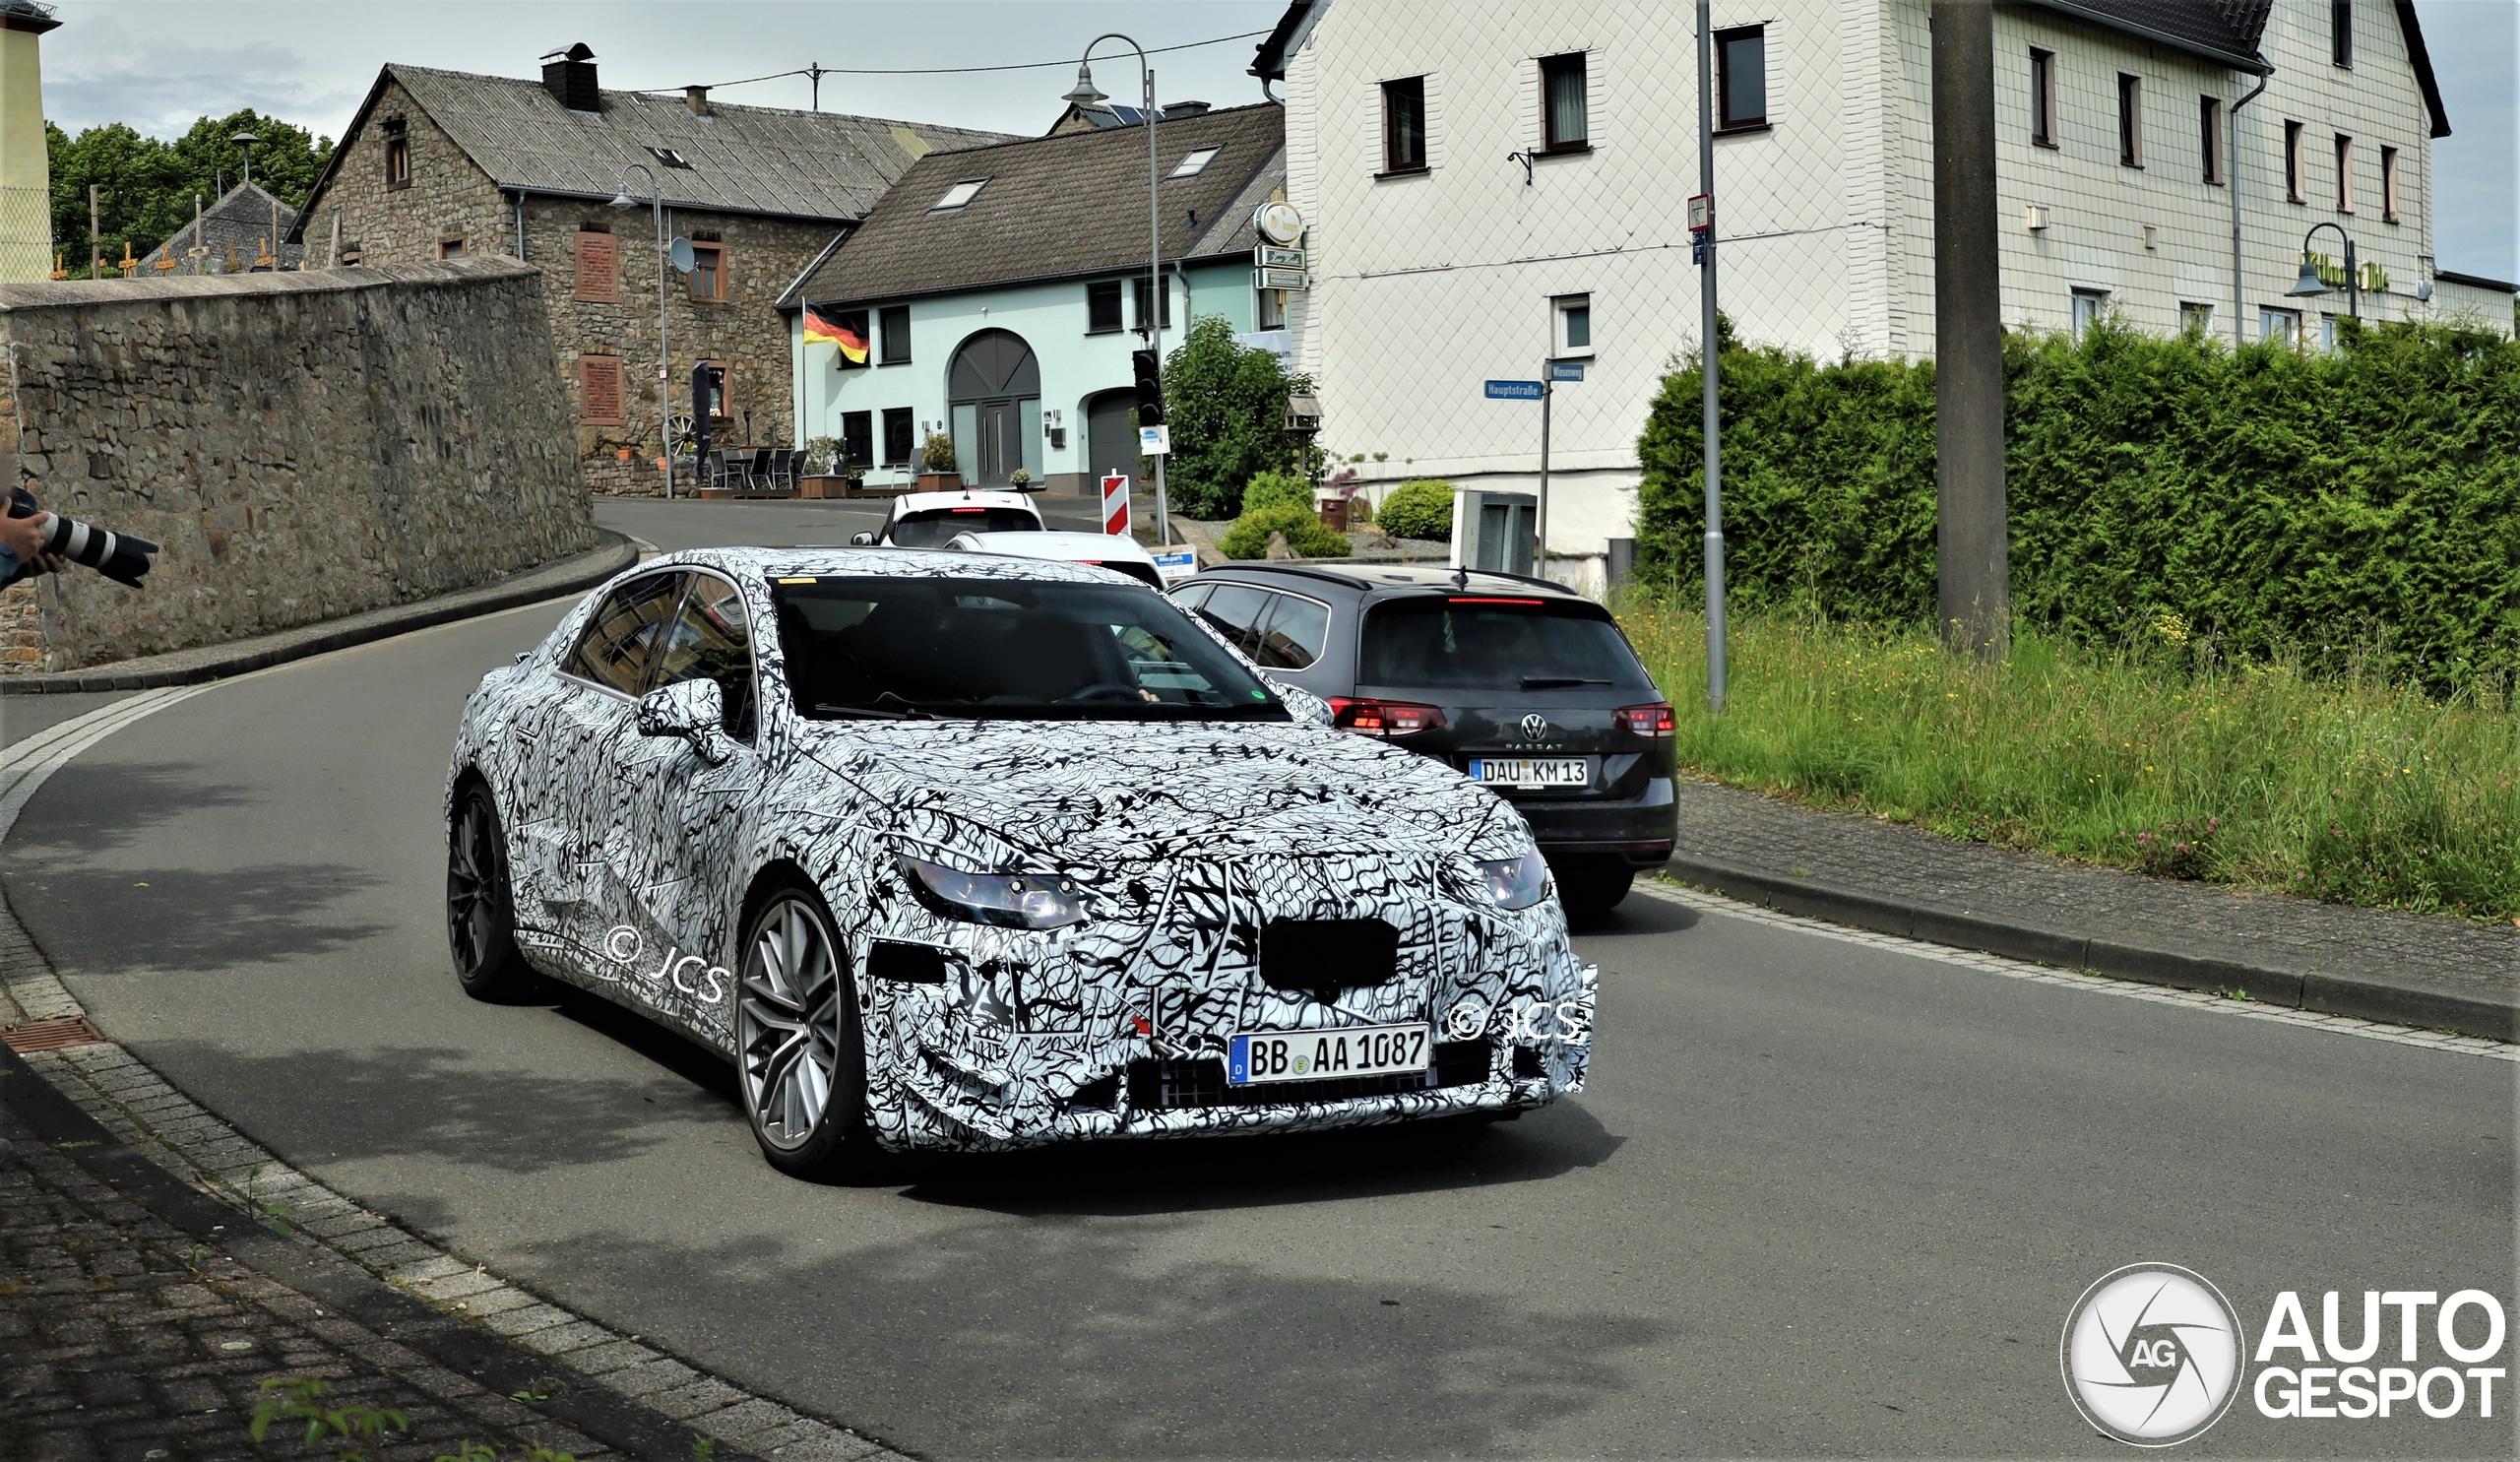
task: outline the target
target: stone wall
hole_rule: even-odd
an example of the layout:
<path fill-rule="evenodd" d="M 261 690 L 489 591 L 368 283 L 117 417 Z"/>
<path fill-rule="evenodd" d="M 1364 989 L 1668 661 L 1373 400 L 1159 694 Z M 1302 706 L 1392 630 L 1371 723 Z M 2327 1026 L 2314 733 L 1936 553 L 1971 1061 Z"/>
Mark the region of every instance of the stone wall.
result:
<path fill-rule="evenodd" d="M 570 406 L 584 481 L 592 491 L 658 495 L 663 491 L 658 389 L 658 252 L 641 177 L 629 181 L 643 201 L 634 209 L 614 210 L 602 199 L 574 199 L 529 193 L 524 200 L 523 259 L 542 270 L 542 294 L 556 340 L 551 362 Z M 452 247 L 468 258 L 519 254 L 517 199 L 494 184 L 398 83 L 389 79 L 363 127 L 345 140 L 336 181 L 306 216 L 303 234 L 311 260 L 325 261 L 338 215 L 342 248 L 370 266 L 433 262 Z M 741 444 L 741 413 L 750 410 L 755 443 L 793 446 L 791 333 L 773 302 L 842 231 L 831 222 L 666 208 L 665 232 L 723 244 L 728 280 L 724 300 L 694 300 L 688 277 L 668 270 L 664 302 L 673 411 L 688 413 L 692 365 L 703 357 L 729 365 L 728 399 L 737 422 L 732 441 Z M 580 399 L 583 356 L 619 357 L 625 407 L 619 417 L 589 417 Z M 582 286 L 577 236 L 583 231 L 608 232 L 613 238 L 611 289 Z M 410 159 L 408 185 L 388 185 L 383 122 L 401 118 Z"/>
<path fill-rule="evenodd" d="M 551 330 L 537 272 L 507 258 L 371 269 L 1 286 L 0 482 L 23 482 L 51 510 L 162 544 L 146 588 L 135 592 L 77 566 L 0 594 L 0 671 L 63 670 L 261 634 L 436 595 L 593 546 L 598 536 L 576 471 L 569 404 L 553 382 Z"/>

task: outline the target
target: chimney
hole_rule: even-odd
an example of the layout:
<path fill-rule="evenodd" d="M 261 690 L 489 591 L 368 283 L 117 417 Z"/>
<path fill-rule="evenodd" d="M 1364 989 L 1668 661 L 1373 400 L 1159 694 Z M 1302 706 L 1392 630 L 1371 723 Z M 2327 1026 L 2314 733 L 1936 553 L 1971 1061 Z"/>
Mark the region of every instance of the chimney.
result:
<path fill-rule="evenodd" d="M 600 110 L 595 53 L 582 41 L 563 51 L 555 51 L 542 56 L 542 85 L 565 107 L 573 111 L 596 112 Z"/>
<path fill-rule="evenodd" d="M 685 90 L 687 106 L 696 115 L 704 117 L 711 115 L 708 97 L 709 88 L 705 86 L 687 86 Z"/>

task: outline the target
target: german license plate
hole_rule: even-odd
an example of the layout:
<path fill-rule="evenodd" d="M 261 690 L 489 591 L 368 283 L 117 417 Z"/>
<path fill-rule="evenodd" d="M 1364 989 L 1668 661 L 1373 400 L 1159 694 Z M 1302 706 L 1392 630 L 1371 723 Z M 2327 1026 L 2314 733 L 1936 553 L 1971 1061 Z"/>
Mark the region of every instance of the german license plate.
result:
<path fill-rule="evenodd" d="M 1227 1062 L 1227 1083 L 1236 1086 L 1427 1071 L 1431 1059 L 1430 1025 L 1420 1024 L 1235 1035 L 1229 1042 Z"/>
<path fill-rule="evenodd" d="M 1589 759 L 1585 758 L 1528 758 L 1480 757 L 1471 759 L 1470 772 L 1474 780 L 1483 785 L 1533 789 L 1588 787 L 1591 779 Z"/>

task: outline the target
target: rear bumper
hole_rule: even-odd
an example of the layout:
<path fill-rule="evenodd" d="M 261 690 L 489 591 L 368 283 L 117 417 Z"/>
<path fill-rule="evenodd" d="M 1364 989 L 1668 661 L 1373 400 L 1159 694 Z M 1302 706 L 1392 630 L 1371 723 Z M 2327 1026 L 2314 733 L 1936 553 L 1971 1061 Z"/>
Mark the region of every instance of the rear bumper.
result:
<path fill-rule="evenodd" d="M 1628 801 L 1578 801 L 1519 800 L 1514 803 L 1531 828 L 1544 855 L 1578 854 L 1617 855 L 1636 867 L 1658 866 L 1670 857 L 1676 837 L 1676 805 L 1670 779 L 1654 778 L 1640 796 Z"/>

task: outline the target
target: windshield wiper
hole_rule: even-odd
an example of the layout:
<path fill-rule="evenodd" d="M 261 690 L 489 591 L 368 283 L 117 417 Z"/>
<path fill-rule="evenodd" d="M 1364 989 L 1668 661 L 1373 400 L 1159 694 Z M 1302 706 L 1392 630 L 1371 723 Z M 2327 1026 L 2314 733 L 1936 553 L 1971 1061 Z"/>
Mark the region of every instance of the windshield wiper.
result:
<path fill-rule="evenodd" d="M 814 708 L 816 714 L 867 719 L 914 720 L 936 720 L 934 713 L 908 701 L 891 691 L 884 691 L 867 706 L 837 703 L 817 703 Z"/>
<path fill-rule="evenodd" d="M 1614 683 L 1611 679 L 1568 676 L 1523 676 L 1519 686 L 1525 690 L 1547 688 L 1565 688 L 1596 685 L 1606 686 Z"/>

